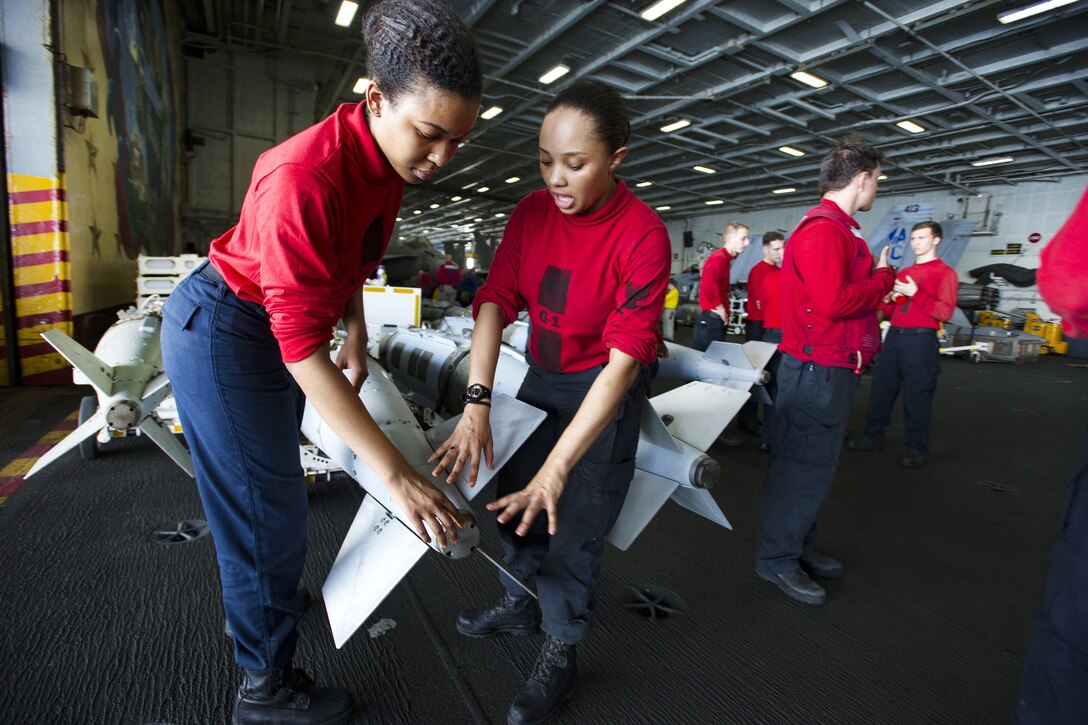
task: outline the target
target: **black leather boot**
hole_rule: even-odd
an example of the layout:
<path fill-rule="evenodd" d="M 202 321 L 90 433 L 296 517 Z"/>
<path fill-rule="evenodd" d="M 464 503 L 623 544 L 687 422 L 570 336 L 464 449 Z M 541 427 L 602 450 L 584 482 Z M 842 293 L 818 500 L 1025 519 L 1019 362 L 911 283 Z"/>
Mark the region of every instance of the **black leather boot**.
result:
<path fill-rule="evenodd" d="M 267 672 L 245 672 L 245 678 L 237 693 L 232 721 L 233 725 L 267 724 L 288 725 L 340 725 L 349 722 L 355 704 L 346 688 L 319 688 L 304 671 L 290 667 L 283 667 Z"/>
<path fill-rule="evenodd" d="M 563 642 L 547 634 L 542 651 L 526 684 L 508 710 L 507 725 L 543 725 L 555 716 L 564 702 L 574 694 L 577 670 L 575 646 Z"/>
<path fill-rule="evenodd" d="M 507 593 L 498 601 L 479 607 L 462 611 L 457 619 L 456 628 L 461 634 L 469 637 L 482 638 L 501 633 L 507 633 L 517 635 L 528 635 L 537 633 L 540 620 L 539 610 L 535 602 L 529 596 L 516 598 Z"/>

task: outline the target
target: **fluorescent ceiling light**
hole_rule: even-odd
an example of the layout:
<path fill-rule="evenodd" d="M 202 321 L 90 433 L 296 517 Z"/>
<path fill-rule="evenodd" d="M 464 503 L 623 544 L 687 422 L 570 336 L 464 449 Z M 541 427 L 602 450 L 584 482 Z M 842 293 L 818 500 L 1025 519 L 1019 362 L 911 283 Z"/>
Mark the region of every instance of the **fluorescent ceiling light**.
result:
<path fill-rule="evenodd" d="M 822 88 L 828 85 L 827 81 L 812 74 L 804 71 L 797 71 L 791 74 L 791 77 L 800 82 L 815 88 Z"/>
<path fill-rule="evenodd" d="M 420 210 L 414 210 L 413 213 L 414 215 L 418 215 L 422 213 L 422 211 Z"/>
<path fill-rule="evenodd" d="M 459 196 L 455 196 L 451 197 L 451 202 L 457 202 L 463 199 L 463 197 Z"/>
<path fill-rule="evenodd" d="M 486 186 L 483 186 L 476 189 L 477 194 L 478 193 L 484 193 L 490 190 L 490 187 Z"/>
<path fill-rule="evenodd" d="M 476 181 L 475 181 L 470 183 L 463 186 L 461 190 L 466 190 L 471 188 L 475 186 L 480 182 Z"/>
<path fill-rule="evenodd" d="M 475 222 L 479 222 L 483 221 L 483 218 L 479 217 L 477 217 L 472 220 Z"/>
<path fill-rule="evenodd" d="M 643 19 L 649 21 L 654 21 L 685 2 L 687 0 L 659 0 L 648 7 L 640 14 Z"/>
<path fill-rule="evenodd" d="M 500 218 L 505 217 L 505 213 L 497 213 L 494 215 L 496 218 Z"/>
<path fill-rule="evenodd" d="M 520 181 L 520 177 L 514 176 L 513 177 L 506 178 L 505 183 L 512 184 L 517 182 Z"/>
<path fill-rule="evenodd" d="M 691 125 L 690 121 L 686 119 L 681 119 L 661 127 L 660 130 L 665 133 L 670 133 Z"/>
<path fill-rule="evenodd" d="M 559 64 L 538 78 L 539 82 L 543 84 L 548 84 L 552 83 L 568 73 L 570 69 L 567 65 Z"/>
<path fill-rule="evenodd" d="M 778 148 L 779 151 L 785 154 L 796 157 L 801 157 L 805 155 L 805 152 L 795 148 L 788 146 L 783 146 Z"/>
<path fill-rule="evenodd" d="M 481 118 L 485 120 L 489 120 L 497 116 L 503 112 L 503 108 L 496 106 L 492 106 L 482 113 L 481 114 Z"/>
<path fill-rule="evenodd" d="M 724 200 L 709 200 L 705 202 L 706 205 L 713 206 L 724 204 Z"/>
<path fill-rule="evenodd" d="M 786 187 L 784 188 L 776 189 L 771 192 L 774 194 L 786 194 L 796 192 L 796 188 L 792 187 Z"/>
<path fill-rule="evenodd" d="M 401 216 L 400 218 L 399 216 L 395 218 L 396 223 L 397 222 L 401 222 L 403 220 Z"/>
<path fill-rule="evenodd" d="M 888 177 L 887 176 L 882 174 L 878 176 L 878 181 L 881 180 L 887 180 Z"/>
<path fill-rule="evenodd" d="M 440 205 L 437 203 L 433 203 L 428 207 L 431 209 L 435 209 L 439 208 Z"/>
<path fill-rule="evenodd" d="M 971 165 L 977 167 L 982 167 L 1007 163 L 1014 161 L 1014 157 L 998 157 L 996 158 L 992 158 L 971 162 Z"/>
<path fill-rule="evenodd" d="M 363 77 L 359 77 L 353 87 L 352 91 L 356 94 L 360 95 L 364 93 L 368 79 Z"/>
<path fill-rule="evenodd" d="M 913 134 L 919 134 L 925 132 L 925 128 L 914 122 L 909 120 L 905 120 L 897 123 L 895 125 L 900 128 Z"/>
<path fill-rule="evenodd" d="M 359 8 L 359 4 L 350 0 L 343 0 L 334 22 L 337 26 L 346 27 L 350 26 Z"/>
<path fill-rule="evenodd" d="M 666 211 L 671 209 L 672 207 L 668 205 L 662 205 L 664 206 L 659 206 L 655 207 L 656 210 L 661 211 Z"/>
<path fill-rule="evenodd" d="M 643 182 L 638 182 L 636 185 L 637 188 L 645 188 L 653 185 L 653 182 L 649 181 L 641 181 Z"/>
<path fill-rule="evenodd" d="M 1047 1 L 1035 4 L 1016 10 L 1003 13 L 998 15 L 998 21 L 1003 24 L 1011 23 L 1070 4 L 1077 0 L 1047 0 Z"/>
<path fill-rule="evenodd" d="M 692 167 L 695 171 L 706 174 L 712 174 L 716 173 L 716 170 L 706 167 L 698 165 Z"/>

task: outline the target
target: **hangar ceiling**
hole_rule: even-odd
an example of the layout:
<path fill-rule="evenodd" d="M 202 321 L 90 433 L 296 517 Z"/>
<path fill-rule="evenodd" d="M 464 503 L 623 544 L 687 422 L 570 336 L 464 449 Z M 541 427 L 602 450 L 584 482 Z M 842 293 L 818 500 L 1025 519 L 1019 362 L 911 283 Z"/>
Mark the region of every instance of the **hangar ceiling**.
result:
<path fill-rule="evenodd" d="M 631 151 L 620 172 L 641 198 L 667 218 L 799 204 L 815 197 L 820 158 L 835 137 L 856 132 L 886 153 L 884 193 L 942 190 L 965 195 L 985 186 L 1054 179 L 1088 171 L 1088 2 L 1080 1 L 1004 25 L 998 16 L 1034 4 L 1036 0 L 974 0 L 687 0 L 652 22 L 640 16 L 655 0 L 451 0 L 479 39 L 486 73 L 482 111 L 497 105 L 503 112 L 490 119 L 481 118 L 453 164 L 435 183 L 406 189 L 401 234 L 427 233 L 432 240 L 500 226 L 516 201 L 541 184 L 536 164 L 536 138 L 544 109 L 557 88 L 575 78 L 594 77 L 621 90 L 632 111 Z M 348 29 L 333 25 L 341 0 L 180 0 L 188 42 L 259 54 L 303 54 L 318 63 L 320 118 L 341 102 L 358 100 L 351 87 L 364 71 L 365 56 L 359 34 L 363 6 Z M 560 63 L 570 71 L 549 85 L 539 78 Z M 827 82 L 817 89 L 793 77 L 800 70 Z"/>

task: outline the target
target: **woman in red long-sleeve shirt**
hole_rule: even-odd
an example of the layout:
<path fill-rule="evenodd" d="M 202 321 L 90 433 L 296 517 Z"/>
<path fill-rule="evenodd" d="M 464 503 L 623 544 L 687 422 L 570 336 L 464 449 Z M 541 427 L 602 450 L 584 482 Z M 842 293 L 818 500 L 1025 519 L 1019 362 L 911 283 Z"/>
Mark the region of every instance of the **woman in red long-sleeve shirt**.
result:
<path fill-rule="evenodd" d="M 352 697 L 344 688 L 320 688 L 292 663 L 303 606 L 298 587 L 306 552 L 307 491 L 297 447 L 304 393 L 324 420 L 384 481 L 423 541 L 430 541 L 424 523 L 441 543 L 456 536 L 458 513 L 443 493 L 416 472 L 379 429 L 357 395 L 366 374 L 366 332 L 360 288 L 385 254 L 406 183 L 428 182 L 448 162 L 475 121 L 483 86 L 479 55 L 468 29 L 445 0 L 388 0 L 374 4 L 364 22 L 368 77 L 363 103 L 342 105 L 333 115 L 266 152 L 257 161 L 238 224 L 210 244 L 209 261 L 180 284 L 163 308 L 162 351 L 196 469 L 197 483 L 216 545 L 226 613 L 235 644 L 235 658 L 246 674 L 235 700 L 233 723 L 342 723 L 351 719 Z M 350 334 L 335 364 L 329 354 L 332 326 L 342 318 Z M 340 370 L 353 371 L 351 382 Z"/>
<path fill-rule="evenodd" d="M 533 674 L 510 708 L 508 723 L 542 722 L 551 717 L 574 689 L 576 644 L 588 634 L 592 612 L 592 586 L 602 559 L 604 538 L 617 518 L 633 475 L 640 415 L 650 384 L 647 366 L 655 360 L 658 324 L 669 276 L 671 247 L 663 222 L 614 175 L 627 152 L 630 123 L 618 93 L 601 82 L 580 80 L 563 90 L 551 103 L 540 128 L 539 167 L 547 188 L 524 197 L 510 218 L 487 280 L 474 299 L 475 324 L 465 413 L 452 436 L 434 452 L 440 470 L 450 467 L 452 479 L 468 461 L 472 481 L 482 457 L 492 463 L 489 404 L 503 327 L 525 309 L 530 312 L 529 371 L 517 397 L 547 412 L 549 417 L 499 474 L 498 499 L 487 507 L 498 515 L 506 562 L 514 573 L 537 588 L 539 607 L 513 583 L 505 580 L 508 592 L 500 602 L 462 612 L 456 627 L 466 636 L 485 637 L 500 633 L 531 634 L 541 625 L 547 637 Z"/>

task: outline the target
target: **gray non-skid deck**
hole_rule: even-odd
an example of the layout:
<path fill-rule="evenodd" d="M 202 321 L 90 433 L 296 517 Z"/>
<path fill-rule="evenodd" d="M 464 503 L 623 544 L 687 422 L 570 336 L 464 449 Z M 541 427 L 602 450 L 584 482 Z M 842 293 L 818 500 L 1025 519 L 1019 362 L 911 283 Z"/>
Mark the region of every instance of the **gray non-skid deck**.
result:
<path fill-rule="evenodd" d="M 579 651 L 580 687 L 559 723 L 1006 723 L 1014 705 L 1025 644 L 1039 603 L 1067 478 L 1077 464 L 1088 408 L 1088 369 L 1066 366 L 1080 361 L 1053 357 L 1020 367 L 945 359 L 938 395 L 932 459 L 916 472 L 897 466 L 903 431 L 897 420 L 883 453 L 844 452 L 839 478 L 821 517 L 821 548 L 845 561 L 847 577 L 828 583 L 829 601 L 822 609 L 795 603 L 752 574 L 764 456 L 747 435 L 743 449 L 712 448 L 725 480 L 714 494 L 736 529 L 725 532 L 670 503 L 628 552 L 608 551 L 597 591 L 598 613 L 593 636 Z M 0 607 L 5 621 L 0 639 L 0 721 L 7 723 L 99 723 L 197 725 L 228 722 L 237 675 L 223 625 L 212 542 L 208 538 L 175 547 L 151 543 L 149 531 L 180 519 L 202 516 L 193 483 L 145 438 L 112 441 L 97 461 L 84 462 L 74 452 L 29 481 L 0 508 Z M 499 723 L 533 662 L 539 638 L 465 640 L 452 627 L 457 611 L 500 592 L 492 571 L 481 559 L 452 562 L 428 555 L 377 611 L 397 627 L 373 639 L 364 628 L 341 650 L 334 650 L 320 603 L 304 618 L 297 662 L 323 681 L 348 686 L 365 704 L 359 723 Z M 0 467 L 15 459 L 71 412 L 88 388 L 0 388 Z M 307 586 L 317 591 L 361 498 L 351 480 L 312 486 Z M 622 605 L 634 585 L 665 586 L 685 599 L 689 613 L 653 622 Z M 866 378 L 855 406 L 851 429 L 860 427 L 869 390 Z"/>

